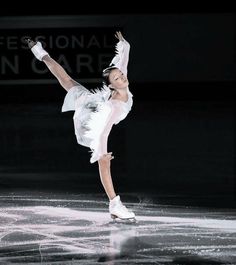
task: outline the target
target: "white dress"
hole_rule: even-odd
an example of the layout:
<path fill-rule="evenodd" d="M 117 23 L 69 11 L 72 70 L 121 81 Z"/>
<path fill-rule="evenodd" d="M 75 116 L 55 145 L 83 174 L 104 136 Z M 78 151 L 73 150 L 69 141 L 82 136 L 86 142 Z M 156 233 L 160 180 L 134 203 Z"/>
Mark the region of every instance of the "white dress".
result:
<path fill-rule="evenodd" d="M 105 84 L 101 89 L 97 89 L 92 92 L 79 84 L 70 89 L 65 97 L 61 112 L 70 111 L 75 111 L 73 117 L 75 133 L 77 140 L 79 144 L 90 148 L 92 154 L 90 159 L 90 163 L 93 163 L 100 159 L 101 156 L 107 153 L 107 143 L 109 134 L 113 125 L 117 124 L 127 116 L 133 104 L 132 94 L 127 86 L 128 101 L 124 102 L 120 100 L 111 98 L 111 90 Z M 127 76 L 127 69 L 130 45 L 125 39 L 117 43 L 116 48 L 116 55 L 112 60 L 110 65 L 113 65 L 121 70 Z"/>

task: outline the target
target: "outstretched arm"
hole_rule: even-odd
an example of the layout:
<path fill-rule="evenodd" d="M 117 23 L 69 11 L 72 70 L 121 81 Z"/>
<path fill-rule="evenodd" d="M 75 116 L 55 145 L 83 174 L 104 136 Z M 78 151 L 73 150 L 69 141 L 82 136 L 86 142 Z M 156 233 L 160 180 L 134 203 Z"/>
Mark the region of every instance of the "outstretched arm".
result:
<path fill-rule="evenodd" d="M 110 65 L 113 65 L 120 69 L 127 77 L 127 69 L 129 58 L 130 45 L 124 38 L 121 32 L 119 31 L 117 31 L 115 35 L 115 36 L 119 41 L 116 45 L 116 54 L 114 58 L 112 60 Z"/>

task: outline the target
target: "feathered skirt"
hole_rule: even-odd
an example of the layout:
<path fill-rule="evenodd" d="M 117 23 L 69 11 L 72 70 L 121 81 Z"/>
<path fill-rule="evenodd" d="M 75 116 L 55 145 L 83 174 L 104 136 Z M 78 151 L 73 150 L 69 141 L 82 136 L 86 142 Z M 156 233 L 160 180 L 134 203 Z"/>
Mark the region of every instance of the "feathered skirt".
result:
<path fill-rule="evenodd" d="M 74 128 L 77 141 L 79 144 L 90 148 L 92 153 L 91 157 L 90 162 L 93 163 L 98 160 L 100 156 L 99 152 L 100 148 L 100 140 L 108 119 L 111 112 L 111 108 L 110 103 L 108 99 L 110 94 L 110 90 L 106 89 L 98 90 L 94 92 L 91 92 L 87 89 L 81 85 L 77 85 L 70 89 L 65 97 L 64 102 L 62 108 L 62 112 L 69 111 L 75 111 L 73 118 L 74 124 Z"/>

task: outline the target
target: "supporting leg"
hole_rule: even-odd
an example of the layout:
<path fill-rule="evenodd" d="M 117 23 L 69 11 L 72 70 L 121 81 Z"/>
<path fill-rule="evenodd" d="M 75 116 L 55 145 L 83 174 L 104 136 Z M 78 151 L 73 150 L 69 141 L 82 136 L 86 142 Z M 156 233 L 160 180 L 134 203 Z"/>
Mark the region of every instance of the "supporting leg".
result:
<path fill-rule="evenodd" d="M 113 157 L 111 153 L 110 153 L 103 155 L 101 159 L 98 161 L 99 167 L 100 178 L 105 191 L 110 201 L 111 200 L 116 196 L 116 195 L 113 184 L 111 175 L 110 166 L 110 160 L 114 158 Z"/>
<path fill-rule="evenodd" d="M 101 159 L 98 161 L 99 165 L 99 171 L 102 184 L 109 199 L 109 211 L 111 215 L 111 218 L 114 219 L 118 218 L 124 220 L 135 220 L 135 214 L 131 211 L 126 208 L 121 201 L 119 195 L 116 195 L 113 185 L 110 169 L 110 160 L 114 158 L 113 157 L 111 153 L 110 153 L 103 155 Z"/>

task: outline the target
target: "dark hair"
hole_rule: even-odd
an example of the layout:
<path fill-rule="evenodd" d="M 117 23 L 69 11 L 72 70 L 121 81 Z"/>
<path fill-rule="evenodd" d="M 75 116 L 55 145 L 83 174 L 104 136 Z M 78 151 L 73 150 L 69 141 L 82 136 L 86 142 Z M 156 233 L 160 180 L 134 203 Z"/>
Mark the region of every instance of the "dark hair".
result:
<path fill-rule="evenodd" d="M 111 71 L 115 69 L 119 69 L 118 68 L 114 66 L 111 66 L 103 70 L 102 76 L 103 78 L 103 82 L 108 86 L 110 83 L 109 76 Z"/>

